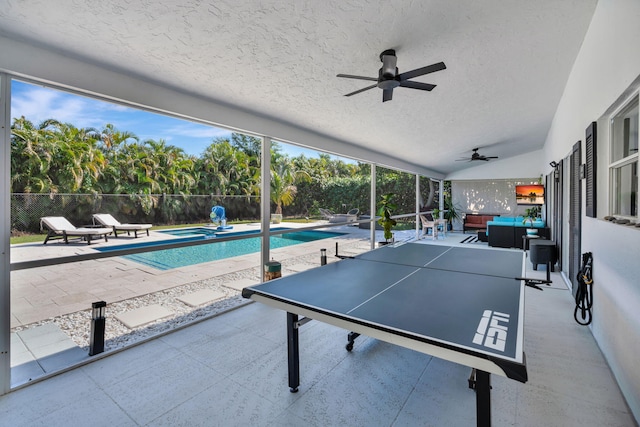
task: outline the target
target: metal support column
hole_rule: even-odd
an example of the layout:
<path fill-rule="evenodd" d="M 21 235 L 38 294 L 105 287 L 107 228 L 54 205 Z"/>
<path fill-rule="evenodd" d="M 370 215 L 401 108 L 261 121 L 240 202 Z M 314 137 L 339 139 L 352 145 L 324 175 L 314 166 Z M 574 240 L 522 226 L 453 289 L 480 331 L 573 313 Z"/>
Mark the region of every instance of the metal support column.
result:
<path fill-rule="evenodd" d="M 270 186 L 271 176 L 270 172 L 271 160 L 270 150 L 271 146 L 271 139 L 263 136 L 261 150 L 261 190 L 260 194 L 261 206 L 261 263 L 260 272 L 263 268 L 270 260 Z M 264 281 L 264 275 L 261 274 L 261 280 Z"/>
<path fill-rule="evenodd" d="M 370 205 L 371 219 L 373 220 L 370 226 L 370 233 L 371 249 L 375 249 L 376 241 L 375 233 L 376 229 L 376 218 L 377 214 L 376 209 L 376 168 L 375 164 L 371 164 L 371 172 Z"/>
<path fill-rule="evenodd" d="M 420 207 L 421 209 L 420 202 L 421 197 L 420 180 L 420 176 L 416 174 L 416 205 L 415 210 L 416 214 L 415 219 L 415 229 L 416 233 L 415 237 L 417 240 L 420 236 L 421 227 L 419 213 L 420 215 Z"/>
<path fill-rule="evenodd" d="M 0 200 L 0 323 L 0 395 L 8 393 L 11 386 L 10 345 L 10 202 L 10 174 L 11 170 L 10 161 L 11 148 L 10 111 L 10 98 L 11 80 L 7 74 L 0 72 Z"/>
<path fill-rule="evenodd" d="M 443 219 L 444 217 L 444 183 L 443 179 L 438 181 L 439 185 L 439 199 L 438 203 L 440 212 L 439 218 L 433 218 L 436 219 Z"/>

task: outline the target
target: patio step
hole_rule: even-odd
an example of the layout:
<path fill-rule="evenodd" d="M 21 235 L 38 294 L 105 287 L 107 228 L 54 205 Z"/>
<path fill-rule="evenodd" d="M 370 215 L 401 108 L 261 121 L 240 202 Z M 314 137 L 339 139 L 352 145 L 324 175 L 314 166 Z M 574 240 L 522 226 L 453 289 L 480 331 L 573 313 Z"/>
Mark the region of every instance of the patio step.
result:
<path fill-rule="evenodd" d="M 155 304 L 149 306 L 143 307 L 115 315 L 115 318 L 125 325 L 127 328 L 133 329 L 173 315 L 174 313 L 159 304 Z"/>
<path fill-rule="evenodd" d="M 205 289 L 191 293 L 186 294 L 176 298 L 178 300 L 192 307 L 197 307 L 214 301 L 222 298 L 226 295 L 222 292 L 216 291 L 209 289 Z"/>

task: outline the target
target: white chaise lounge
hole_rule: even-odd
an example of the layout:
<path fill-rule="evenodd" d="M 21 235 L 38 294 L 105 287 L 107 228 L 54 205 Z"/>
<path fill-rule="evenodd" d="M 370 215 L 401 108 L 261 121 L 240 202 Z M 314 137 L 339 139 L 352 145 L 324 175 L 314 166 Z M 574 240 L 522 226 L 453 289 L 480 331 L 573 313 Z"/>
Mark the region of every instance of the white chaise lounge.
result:
<path fill-rule="evenodd" d="M 117 233 L 119 231 L 123 232 L 126 231 L 128 236 L 132 230 L 136 239 L 138 231 L 146 231 L 147 236 L 149 236 L 149 230 L 152 226 L 152 224 L 123 224 L 116 220 L 112 215 L 108 214 L 94 214 L 93 217 L 94 224 L 98 223 L 103 226 L 107 227 L 111 227 L 115 237 L 119 237 Z"/>
<path fill-rule="evenodd" d="M 340 223 L 357 221 L 358 217 L 359 209 L 357 208 L 352 209 L 344 214 L 337 214 L 327 209 L 320 208 L 319 210 L 323 217 L 329 221 L 329 223 Z"/>
<path fill-rule="evenodd" d="M 112 232 L 112 228 L 95 228 L 85 227 L 77 228 L 64 217 L 41 217 L 41 226 L 46 226 L 48 233 L 43 244 L 45 244 L 50 240 L 59 239 L 63 239 L 65 244 L 69 244 L 68 237 L 79 237 L 86 240 L 87 244 L 91 244 L 92 239 L 104 237 L 105 241 L 108 241 L 107 235 Z"/>

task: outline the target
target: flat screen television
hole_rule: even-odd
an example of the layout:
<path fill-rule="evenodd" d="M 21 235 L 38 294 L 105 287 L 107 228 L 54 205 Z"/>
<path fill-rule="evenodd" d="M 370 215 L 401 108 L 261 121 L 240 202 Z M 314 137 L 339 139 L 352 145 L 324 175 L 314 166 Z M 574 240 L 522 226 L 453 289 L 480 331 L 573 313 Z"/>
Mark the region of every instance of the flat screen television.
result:
<path fill-rule="evenodd" d="M 543 205 L 545 200 L 544 193 L 544 185 L 538 184 L 531 184 L 529 185 L 516 185 L 516 201 L 518 205 Z"/>

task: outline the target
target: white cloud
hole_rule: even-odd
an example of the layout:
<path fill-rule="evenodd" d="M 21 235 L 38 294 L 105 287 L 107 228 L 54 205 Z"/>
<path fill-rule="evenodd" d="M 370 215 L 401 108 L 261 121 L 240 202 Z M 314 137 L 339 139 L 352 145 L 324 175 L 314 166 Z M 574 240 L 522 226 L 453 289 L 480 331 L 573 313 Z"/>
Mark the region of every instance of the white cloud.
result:
<path fill-rule="evenodd" d="M 200 124 L 188 122 L 174 125 L 162 129 L 163 132 L 169 135 L 180 136 L 184 136 L 192 138 L 207 138 L 211 139 L 219 137 L 226 137 L 231 135 L 231 132 L 227 130 Z"/>
<path fill-rule="evenodd" d="M 231 131 L 186 120 L 154 113 L 83 96 L 14 80 L 12 87 L 12 109 L 11 114 L 13 118 L 24 116 L 37 126 L 44 120 L 52 119 L 71 124 L 78 128 L 94 128 L 101 129 L 108 123 L 113 124 L 116 129 L 134 133 L 142 142 L 149 139 L 158 140 L 163 139 L 168 143 L 182 148 L 189 154 L 199 155 L 217 138 L 230 138 Z"/>
<path fill-rule="evenodd" d="M 120 110 L 122 107 L 112 104 L 61 92 L 51 89 L 28 85 L 21 85 L 19 90 L 12 95 L 11 114 L 13 118 L 24 116 L 36 126 L 45 120 L 52 119 L 67 123 L 71 123 L 78 128 L 89 127 L 103 127 L 108 121 L 109 112 Z"/>

